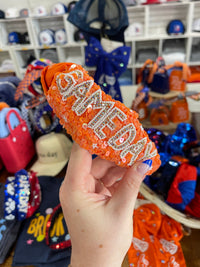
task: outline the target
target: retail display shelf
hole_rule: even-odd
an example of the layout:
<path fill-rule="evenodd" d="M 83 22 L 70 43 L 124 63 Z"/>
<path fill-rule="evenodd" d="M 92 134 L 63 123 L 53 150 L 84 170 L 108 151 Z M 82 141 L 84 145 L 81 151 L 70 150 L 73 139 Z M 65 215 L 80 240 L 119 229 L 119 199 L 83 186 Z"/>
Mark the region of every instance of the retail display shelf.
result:
<path fill-rule="evenodd" d="M 129 26 L 136 22 L 142 24 L 142 30 L 137 34 L 133 34 L 130 36 L 125 30 L 125 41 L 126 45 L 131 47 L 131 53 L 128 68 L 132 73 L 131 77 L 132 81 L 132 85 L 136 83 L 137 69 L 141 68 L 145 60 L 145 59 L 138 61 L 138 55 L 141 51 L 141 49 L 154 49 L 156 54 L 155 56 L 162 56 L 165 51 L 167 45 L 166 41 L 175 41 L 182 42 L 185 56 L 185 62 L 190 66 L 200 65 L 200 60 L 194 57 L 195 61 L 191 60 L 191 56 L 193 52 L 193 47 L 200 43 L 200 32 L 194 32 L 192 26 L 195 19 L 199 18 L 200 8 L 200 1 L 190 2 L 182 2 L 164 3 L 157 5 L 140 5 L 127 7 L 127 11 L 129 19 Z M 68 14 L 54 16 L 49 15 L 42 17 L 34 17 L 10 19 L 0 19 L 0 51 L 8 51 L 8 59 L 14 59 L 15 70 L 18 76 L 22 78 L 24 73 L 22 70 L 24 66 L 26 59 L 30 54 L 30 50 L 36 58 L 41 57 L 41 49 L 54 49 L 57 56 L 58 62 L 65 61 L 69 58 L 77 63 L 77 58 L 85 67 L 85 62 L 84 60 L 86 41 L 75 41 L 75 33 L 78 29 L 67 20 Z M 67 42 L 65 44 L 41 45 L 39 41 L 39 33 L 43 30 L 48 28 L 54 31 L 61 29 L 65 29 Z M 28 32 L 29 39 L 29 43 L 18 45 L 9 45 L 8 40 L 8 34 L 14 31 L 22 32 L 20 33 Z M 185 29 L 185 33 L 177 35 L 167 35 L 167 26 L 170 21 L 178 19 L 183 22 Z M 25 52 L 23 53 L 19 53 L 20 50 Z M 71 49 L 71 53 L 67 49 Z"/>

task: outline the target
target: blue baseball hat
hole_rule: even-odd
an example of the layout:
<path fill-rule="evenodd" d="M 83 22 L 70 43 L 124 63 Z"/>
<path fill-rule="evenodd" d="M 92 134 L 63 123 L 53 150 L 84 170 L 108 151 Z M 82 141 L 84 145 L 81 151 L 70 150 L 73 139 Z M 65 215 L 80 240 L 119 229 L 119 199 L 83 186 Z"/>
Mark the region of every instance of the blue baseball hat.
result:
<path fill-rule="evenodd" d="M 10 32 L 8 35 L 8 43 L 11 44 L 19 44 L 21 42 L 21 38 L 20 33 L 16 32 Z"/>
<path fill-rule="evenodd" d="M 174 20 L 170 21 L 167 27 L 167 32 L 169 35 L 184 34 L 185 32 L 185 27 L 182 21 L 180 20 Z"/>

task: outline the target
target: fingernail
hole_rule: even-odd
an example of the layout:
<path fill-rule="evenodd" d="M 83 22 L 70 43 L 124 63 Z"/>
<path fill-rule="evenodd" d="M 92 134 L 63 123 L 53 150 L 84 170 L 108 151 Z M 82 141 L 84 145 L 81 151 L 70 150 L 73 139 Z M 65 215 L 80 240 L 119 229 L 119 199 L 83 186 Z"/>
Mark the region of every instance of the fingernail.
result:
<path fill-rule="evenodd" d="M 144 161 L 141 163 L 149 165 L 150 168 L 152 165 L 152 161 L 153 160 L 149 159 Z"/>
<path fill-rule="evenodd" d="M 153 160 L 149 159 L 147 160 L 146 160 L 141 163 L 137 166 L 137 171 L 143 175 L 146 174 L 147 171 L 150 170 L 150 169 L 152 165 L 152 161 Z"/>

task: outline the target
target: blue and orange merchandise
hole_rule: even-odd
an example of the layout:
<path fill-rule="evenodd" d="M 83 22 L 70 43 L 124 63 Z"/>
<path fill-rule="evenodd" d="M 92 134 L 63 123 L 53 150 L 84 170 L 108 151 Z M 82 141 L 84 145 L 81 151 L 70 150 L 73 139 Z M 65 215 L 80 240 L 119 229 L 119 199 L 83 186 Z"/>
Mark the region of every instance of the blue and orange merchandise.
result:
<path fill-rule="evenodd" d="M 197 179 L 197 168 L 187 163 L 182 163 L 178 169 L 178 170 L 169 190 L 166 202 L 171 206 L 179 210 L 184 211 L 186 207 L 191 201 L 195 196 L 195 191 Z"/>
<path fill-rule="evenodd" d="M 105 93 L 110 95 L 116 100 L 123 102 L 119 84 L 118 79 L 122 73 L 126 70 L 128 64 L 130 53 L 130 47 L 126 46 L 122 46 L 115 49 L 109 53 L 109 52 L 104 51 L 103 47 L 102 47 L 100 42 L 95 37 L 91 37 L 89 42 L 85 49 L 85 59 L 86 66 L 90 67 L 95 66 L 97 67 L 94 78 L 94 81 L 101 86 L 101 88 Z"/>
<path fill-rule="evenodd" d="M 142 120 L 146 119 L 148 116 L 148 111 L 147 107 L 152 103 L 152 98 L 149 94 L 150 89 L 146 86 L 142 84 L 138 87 L 136 92 L 136 96 L 132 103 L 132 110 L 135 110 L 139 115 L 139 119 Z"/>
<path fill-rule="evenodd" d="M 169 85 L 170 91 L 186 92 L 186 84 L 191 74 L 191 73 L 190 69 L 186 63 L 182 63 L 182 62 L 177 61 L 172 64 L 173 65 L 168 65 L 165 67 L 168 73 L 169 77 Z"/>
<path fill-rule="evenodd" d="M 59 63 L 44 69 L 41 76 L 41 80 L 44 92 L 50 105 L 64 127 L 71 136 L 73 140 L 77 142 L 80 146 L 86 149 L 92 154 L 98 155 L 102 158 L 115 162 L 118 166 L 125 167 L 130 167 L 136 159 L 136 161 L 152 158 L 153 162 L 151 170 L 148 173 L 150 174 L 157 170 L 160 165 L 160 158 L 153 142 L 149 139 L 147 134 L 141 125 L 137 118 L 138 114 L 128 108 L 122 103 L 113 99 L 110 95 L 106 94 L 101 90 L 100 86 L 95 83 L 93 79 L 81 65 L 70 63 Z M 112 119 L 112 125 L 107 126 L 108 116 Z M 96 130 L 96 125 L 98 128 L 100 124 L 100 130 Z M 81 88 L 85 89 L 80 91 Z"/>
<path fill-rule="evenodd" d="M 0 205 L 0 265 L 3 263 L 8 256 L 14 244 L 15 243 L 20 230 L 21 222 L 16 220 L 9 221 L 4 218 L 4 205 Z M 0 203 L 2 204 L 4 201 L 4 195 L 5 185 L 0 183 Z M 10 204 L 8 208 L 11 209 L 11 205 Z"/>
<path fill-rule="evenodd" d="M 179 123 L 190 120 L 189 119 L 189 108 L 186 97 L 181 99 L 178 99 L 178 100 L 172 103 L 170 113 L 170 120 L 175 123 Z"/>
<path fill-rule="evenodd" d="M 39 208 L 33 215 L 33 216 L 25 220 L 16 244 L 15 252 L 13 260 L 13 266 L 29 265 L 50 267 L 51 266 L 55 267 L 58 266 L 67 266 L 70 262 L 71 248 L 67 248 L 60 250 L 53 249 L 47 245 L 45 239 L 46 233 L 47 223 L 54 209 L 59 203 L 59 189 L 63 179 L 47 176 L 40 176 L 38 177 L 41 188 L 42 196 L 42 201 Z M 50 233 L 50 240 L 51 244 L 57 244 L 64 240 L 69 239 L 69 236 L 64 218 L 62 213 L 59 213 Z"/>
<path fill-rule="evenodd" d="M 35 60 L 29 64 L 26 70 L 26 73 L 24 77 L 20 83 L 18 85 L 17 89 L 15 93 L 15 99 L 16 101 L 21 100 L 23 100 L 24 96 L 24 94 L 27 94 L 32 97 L 42 94 L 42 90 L 40 93 L 34 88 L 33 83 L 37 83 L 38 82 L 41 87 L 40 81 L 39 83 L 38 80 L 40 78 L 43 68 L 53 63 L 50 60 L 46 59 L 41 59 L 39 60 Z"/>
<path fill-rule="evenodd" d="M 14 76 L 10 76 L 6 77 L 0 78 L 0 101 L 2 102 L 6 102 L 9 106 L 14 107 L 18 106 L 17 105 L 17 101 L 13 98 L 15 98 L 15 94 L 17 86 L 18 86 L 21 81 L 18 77 Z"/>
<path fill-rule="evenodd" d="M 183 235 L 182 230 L 181 224 L 177 222 L 165 215 L 162 215 L 158 207 L 155 204 L 150 203 L 139 206 L 134 212 L 134 217 L 133 230 L 134 228 L 133 238 L 131 246 L 128 251 L 128 256 L 129 266 L 141 266 L 145 267 L 156 266 L 161 266 L 166 267 L 177 266 L 186 267 L 184 256 L 181 248 L 180 241 Z"/>
<path fill-rule="evenodd" d="M 150 117 L 150 121 L 152 125 L 153 126 L 164 125 L 168 125 L 169 123 L 169 111 L 168 107 L 163 105 L 164 106 L 160 106 L 156 108 L 153 108 L 151 111 Z"/>

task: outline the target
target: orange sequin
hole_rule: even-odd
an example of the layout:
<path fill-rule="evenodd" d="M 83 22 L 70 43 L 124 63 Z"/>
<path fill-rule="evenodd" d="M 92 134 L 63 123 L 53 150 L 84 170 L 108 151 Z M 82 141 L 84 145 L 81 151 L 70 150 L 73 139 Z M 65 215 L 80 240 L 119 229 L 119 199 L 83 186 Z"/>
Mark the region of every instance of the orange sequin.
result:
<path fill-rule="evenodd" d="M 71 63 L 59 63 L 47 67 L 42 71 L 41 80 L 44 92 L 49 103 L 53 110 L 60 120 L 60 122 L 72 137 L 74 141 L 87 150 L 92 154 L 99 155 L 101 158 L 115 162 L 118 166 L 129 167 L 136 161 L 152 158 L 152 169 L 147 173 L 150 174 L 157 170 L 160 165 L 160 158 L 155 146 L 151 141 L 138 120 L 138 114 L 130 109 L 120 102 L 112 99 L 110 95 L 105 94 L 89 75 L 86 70 L 79 65 Z"/>

